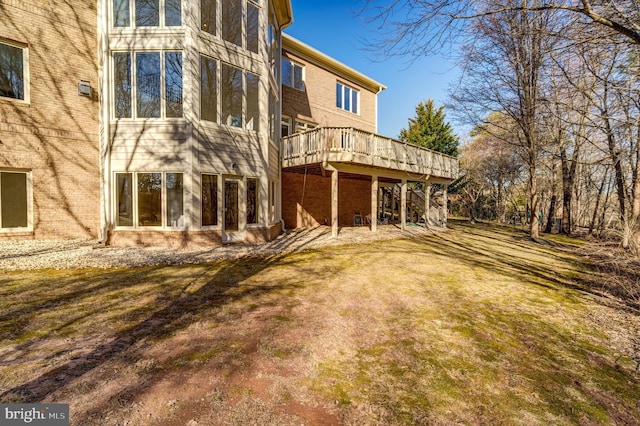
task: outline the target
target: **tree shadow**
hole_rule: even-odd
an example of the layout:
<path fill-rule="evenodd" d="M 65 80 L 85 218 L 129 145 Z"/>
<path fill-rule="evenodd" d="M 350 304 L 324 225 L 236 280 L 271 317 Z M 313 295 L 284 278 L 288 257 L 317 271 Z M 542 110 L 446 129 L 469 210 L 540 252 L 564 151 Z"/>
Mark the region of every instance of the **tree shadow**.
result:
<path fill-rule="evenodd" d="M 126 313 L 127 318 L 135 318 L 132 324 L 115 332 L 113 337 L 88 351 L 73 357 L 68 361 L 44 372 L 31 379 L 0 394 L 0 401 L 31 403 L 43 401 L 56 392 L 116 357 L 138 358 L 139 341 L 160 341 L 206 318 L 209 313 L 241 300 L 255 300 L 272 293 L 295 290 L 306 284 L 295 277 L 266 285 L 250 285 L 244 281 L 282 262 L 296 262 L 279 256 L 258 258 L 248 258 L 219 262 L 199 268 L 192 266 L 172 268 L 193 268 L 184 280 L 186 284 L 176 292 L 158 292 L 153 288 L 136 296 L 139 300 L 149 296 L 151 300 L 135 310 Z M 107 293 L 131 286 L 138 286 L 150 281 L 159 284 L 171 280 L 172 269 L 167 266 L 111 272 L 98 275 L 95 283 L 87 285 L 85 289 L 65 293 L 7 313 L 0 318 L 0 323 L 5 325 L 13 318 L 24 318 L 28 322 L 30 318 L 43 315 L 57 306 L 71 306 L 84 303 L 88 298 L 103 297 L 108 300 Z M 25 362 L 24 357 L 31 347 L 46 344 L 46 340 L 57 337 L 64 329 L 88 316 L 109 312 L 123 302 L 115 301 L 101 305 L 100 312 L 90 311 L 57 325 L 45 335 L 19 344 L 9 354 L 5 353 L 0 361 L 2 365 L 13 365 Z M 118 395 L 137 394 L 153 383 L 144 381 L 132 387 L 121 390 Z M 51 285 L 47 278 L 32 284 L 33 288 L 41 289 Z M 77 285 L 85 282 L 86 277 L 75 278 L 71 283 Z M 47 358 L 62 355 L 63 351 L 54 354 L 47 354 Z"/>

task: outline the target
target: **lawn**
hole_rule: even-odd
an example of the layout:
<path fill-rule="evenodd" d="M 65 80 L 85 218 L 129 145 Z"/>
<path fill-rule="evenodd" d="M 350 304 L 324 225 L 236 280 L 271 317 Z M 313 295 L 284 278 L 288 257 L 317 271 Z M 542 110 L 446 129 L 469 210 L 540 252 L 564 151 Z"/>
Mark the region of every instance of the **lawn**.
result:
<path fill-rule="evenodd" d="M 575 252 L 584 242 L 565 238 L 534 244 L 520 230 L 458 223 L 448 232 L 427 237 L 338 246 L 277 256 L 239 259 L 197 265 L 161 266 L 130 269 L 5 272 L 0 280 L 0 402 L 69 402 L 73 425 L 269 425 L 519 424 L 637 424 L 640 418 L 640 378 L 630 342 L 637 332 L 638 314 L 632 306 L 605 296 L 592 284 L 604 280 L 593 265 Z"/>

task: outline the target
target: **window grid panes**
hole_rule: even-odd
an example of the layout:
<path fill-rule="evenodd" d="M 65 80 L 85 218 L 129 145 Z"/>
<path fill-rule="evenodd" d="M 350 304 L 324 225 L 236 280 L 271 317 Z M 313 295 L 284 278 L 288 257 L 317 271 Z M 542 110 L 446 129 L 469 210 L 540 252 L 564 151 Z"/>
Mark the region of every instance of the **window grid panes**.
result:
<path fill-rule="evenodd" d="M 28 173 L 24 172 L 16 172 L 0 171 L 0 229 L 5 230 L 24 228 L 29 227 L 29 184 Z"/>
<path fill-rule="evenodd" d="M 132 23 L 137 27 L 158 27 L 162 26 L 169 27 L 182 26 L 181 0 L 112 0 L 113 27 L 131 27 Z"/>
<path fill-rule="evenodd" d="M 114 114 L 115 118 L 178 118 L 183 116 L 183 91 L 182 52 L 166 51 L 168 52 L 117 52 L 113 54 L 113 66 Z"/>
<path fill-rule="evenodd" d="M 238 0 L 200 0 L 200 26 L 201 30 L 251 52 L 258 53 L 260 44 L 260 20 L 261 6 L 262 2 L 258 1 Z"/>
<path fill-rule="evenodd" d="M 283 57 L 282 64 L 282 83 L 290 87 L 300 90 L 305 91 L 304 78 L 304 68 L 303 66 Z"/>
<path fill-rule="evenodd" d="M 184 186 L 182 173 L 141 172 L 137 173 L 116 173 L 115 178 L 116 226 L 123 227 L 184 227 Z"/>
<path fill-rule="evenodd" d="M 359 102 L 359 91 L 347 86 L 337 82 L 336 87 L 336 107 L 353 113 L 358 114 Z"/>
<path fill-rule="evenodd" d="M 0 42 L 0 97 L 22 100 L 26 100 L 25 91 L 26 82 L 25 61 L 25 49 L 20 47 Z"/>

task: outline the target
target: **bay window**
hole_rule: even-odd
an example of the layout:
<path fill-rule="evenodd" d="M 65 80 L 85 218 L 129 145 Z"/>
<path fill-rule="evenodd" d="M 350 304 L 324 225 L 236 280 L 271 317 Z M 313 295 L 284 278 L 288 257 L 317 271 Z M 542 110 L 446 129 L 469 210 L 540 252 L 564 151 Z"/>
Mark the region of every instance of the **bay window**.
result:
<path fill-rule="evenodd" d="M 182 52 L 169 51 L 161 52 L 117 52 L 113 54 L 113 61 L 114 113 L 116 118 L 175 118 L 183 116 L 183 97 Z M 135 108 L 132 107 L 135 102 Z"/>
<path fill-rule="evenodd" d="M 201 30 L 254 53 L 258 53 L 259 45 L 259 26 L 260 2 L 252 0 L 221 0 L 219 4 L 217 0 L 201 0 L 200 5 L 200 26 Z M 218 23 L 218 11 L 220 14 L 220 20 Z M 242 11 L 246 6 L 246 12 Z"/>
<path fill-rule="evenodd" d="M 249 130 L 259 131 L 260 116 L 259 111 L 259 98 L 260 80 L 259 76 L 241 69 L 205 56 L 201 56 L 200 67 L 200 116 L 201 120 L 221 123 L 233 127 L 243 128 Z M 218 82 L 218 69 L 220 77 Z"/>
<path fill-rule="evenodd" d="M 135 23 L 135 27 L 157 27 L 162 26 L 169 27 L 182 25 L 181 0 L 113 0 L 113 27 L 131 27 L 132 23 Z"/>
<path fill-rule="evenodd" d="M 115 179 L 116 187 L 116 226 L 123 227 L 184 227 L 184 212 L 183 173 L 140 172 L 138 173 L 116 173 Z"/>

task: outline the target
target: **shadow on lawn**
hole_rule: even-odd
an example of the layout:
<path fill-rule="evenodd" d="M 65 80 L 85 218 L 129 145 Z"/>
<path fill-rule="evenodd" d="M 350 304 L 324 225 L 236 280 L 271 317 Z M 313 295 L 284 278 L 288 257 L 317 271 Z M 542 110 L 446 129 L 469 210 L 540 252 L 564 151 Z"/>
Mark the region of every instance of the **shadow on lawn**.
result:
<path fill-rule="evenodd" d="M 137 311 L 127 314 L 142 320 L 116 332 L 110 340 L 20 385 L 0 394 L 0 402 L 31 403 L 43 401 L 55 392 L 77 381 L 84 375 L 117 357 L 121 358 L 136 359 L 140 341 L 161 340 L 206 318 L 209 313 L 241 299 L 257 299 L 269 293 L 299 288 L 303 284 L 293 278 L 266 285 L 254 286 L 242 282 L 283 260 L 281 256 L 240 259 L 204 265 L 142 268 L 124 271 L 113 271 L 97 275 L 95 271 L 75 277 L 71 285 L 76 287 L 98 275 L 98 282 L 85 288 L 42 300 L 42 293 L 52 283 L 48 279 L 32 283 L 33 293 L 39 293 L 41 302 L 11 311 L 0 316 L 0 324 L 6 328 L 14 328 L 16 324 L 6 326 L 14 319 L 22 317 L 27 324 L 30 317 L 45 315 L 50 309 L 71 304 L 81 303 L 87 298 L 151 281 L 156 283 L 149 290 L 135 296 L 136 300 L 155 295 L 153 302 L 146 302 Z M 20 355 L 54 337 L 64 328 L 75 322 L 99 313 L 103 313 L 125 302 L 114 302 L 100 307 L 100 312 L 88 312 L 56 327 L 44 336 L 32 339 L 18 345 L 12 354 L 4 355 L 0 361 L 0 365 L 19 364 L 28 361 Z M 120 391 L 108 401 L 131 399 L 154 384 L 156 374 L 137 380 L 134 386 Z M 186 284 L 177 291 L 168 291 L 163 294 L 157 294 L 157 283 L 161 284 L 172 280 L 172 272 L 178 269 L 191 272 L 180 277 Z M 69 349 L 54 354 L 48 353 L 46 359 L 53 361 Z M 18 325 L 18 329 L 23 329 L 24 325 Z M 85 416 L 91 413 L 77 414 Z"/>
<path fill-rule="evenodd" d="M 451 256 L 457 260 L 510 276 L 515 276 L 526 282 L 551 289 L 566 288 L 595 296 L 600 303 L 608 303 L 612 302 L 611 296 L 616 296 L 604 291 L 600 282 L 604 279 L 596 266 L 574 253 L 575 247 L 545 240 L 541 243 L 532 241 L 524 231 L 482 224 L 472 225 L 458 221 L 451 226 L 452 230 L 461 232 L 462 239 L 448 233 L 436 234 L 437 243 L 431 246 L 435 248 L 434 252 Z M 640 309 L 636 300 L 618 298 L 616 301 L 625 309 L 637 313 Z M 566 266 L 554 265 L 547 259 L 556 259 Z M 538 259 L 533 258 L 540 255 Z"/>

